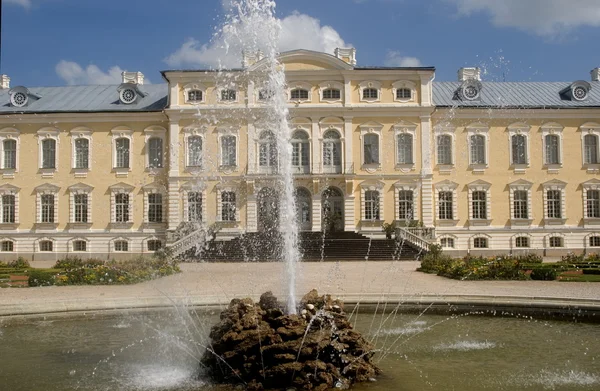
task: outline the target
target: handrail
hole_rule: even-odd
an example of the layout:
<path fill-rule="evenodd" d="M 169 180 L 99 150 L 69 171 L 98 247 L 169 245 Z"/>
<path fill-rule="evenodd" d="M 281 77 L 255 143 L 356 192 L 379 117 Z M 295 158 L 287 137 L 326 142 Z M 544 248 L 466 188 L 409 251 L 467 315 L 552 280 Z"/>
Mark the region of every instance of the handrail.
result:
<path fill-rule="evenodd" d="M 435 228 L 425 227 L 400 227 L 405 229 L 415 235 L 428 240 L 435 240 Z"/>
<path fill-rule="evenodd" d="M 396 230 L 396 238 L 398 239 L 407 241 L 420 249 L 424 251 L 429 251 L 432 243 L 426 239 L 415 234 L 405 228 L 398 227 Z"/>
<path fill-rule="evenodd" d="M 202 242 L 206 237 L 206 233 L 203 229 L 199 229 L 172 243 L 167 245 L 167 248 L 171 250 L 171 256 L 175 258 L 180 255 Z"/>

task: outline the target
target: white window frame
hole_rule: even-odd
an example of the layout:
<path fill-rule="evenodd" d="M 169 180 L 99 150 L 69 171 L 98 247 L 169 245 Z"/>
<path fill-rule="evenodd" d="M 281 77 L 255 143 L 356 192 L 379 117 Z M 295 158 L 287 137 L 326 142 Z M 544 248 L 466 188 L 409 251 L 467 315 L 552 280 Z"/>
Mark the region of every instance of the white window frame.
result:
<path fill-rule="evenodd" d="M 436 126 L 434 130 L 435 136 L 435 148 L 436 164 L 440 173 L 447 174 L 451 172 L 455 166 L 456 162 L 456 152 L 455 154 L 456 142 L 455 127 L 449 126 Z M 451 143 L 450 149 L 451 159 L 450 163 L 440 163 L 439 154 L 439 137 L 443 136 L 450 137 Z"/>
<path fill-rule="evenodd" d="M 40 253 L 52 253 L 57 251 L 56 246 L 56 240 L 53 239 L 48 237 L 44 237 L 37 239 L 35 242 L 35 246 L 34 251 Z M 41 243 L 47 241 L 48 241 L 52 243 L 52 250 L 50 251 L 42 251 L 41 248 Z"/>
<path fill-rule="evenodd" d="M 15 128 L 4 128 L 0 130 L 0 167 L 4 178 L 14 178 L 16 172 L 19 172 L 20 143 L 20 131 Z M 16 145 L 15 168 L 5 168 L 5 162 L 4 141 L 11 140 L 16 141 Z"/>
<path fill-rule="evenodd" d="M 183 89 L 184 97 L 184 103 L 187 104 L 195 104 L 193 105 L 201 104 L 206 102 L 206 94 L 207 88 L 204 84 L 197 82 L 193 82 L 195 83 L 189 83 L 185 85 L 184 85 Z M 202 100 L 198 101 L 190 101 L 189 98 L 189 92 L 194 91 L 196 90 L 201 91 L 202 93 Z"/>
<path fill-rule="evenodd" d="M 120 183 L 116 184 L 109 187 L 111 194 L 111 225 L 118 226 L 122 225 L 127 226 L 133 224 L 133 215 L 134 211 L 133 206 L 134 191 L 135 187 L 125 183 Z M 116 194 L 125 194 L 129 195 L 128 200 L 128 221 L 124 222 L 116 222 Z"/>
<path fill-rule="evenodd" d="M 446 234 L 439 237 L 438 240 L 440 244 L 440 246 L 444 249 L 456 249 L 458 240 L 456 236 L 452 235 Z M 450 246 L 444 245 L 444 240 L 447 243 L 448 240 L 452 240 L 452 246 Z"/>
<path fill-rule="evenodd" d="M 344 98 L 344 87 L 343 83 L 332 81 L 328 81 L 323 83 L 319 84 L 319 96 L 320 102 L 332 104 L 333 103 L 342 103 Z M 328 89 L 336 89 L 340 91 L 340 99 L 327 99 L 323 97 L 323 92 Z"/>
<path fill-rule="evenodd" d="M 600 238 L 600 232 L 593 232 L 585 236 L 584 241 L 584 248 L 596 249 L 600 249 L 600 245 L 598 246 L 592 246 L 590 243 L 590 241 L 592 237 L 596 237 Z M 3 241 L 6 240 L 8 239 L 3 239 Z"/>
<path fill-rule="evenodd" d="M 492 219 L 491 212 L 491 183 L 482 180 L 478 180 L 468 184 L 468 197 L 469 225 L 489 225 Z M 486 219 L 474 218 L 473 201 L 473 192 L 485 192 L 486 212 Z"/>
<path fill-rule="evenodd" d="M 125 237 L 118 237 L 113 239 L 112 239 L 110 243 L 110 252 L 113 253 L 127 253 L 131 252 L 131 240 Z M 118 241 L 123 241 L 127 243 L 127 251 L 117 250 L 116 247 L 116 242 L 120 242 Z"/>
<path fill-rule="evenodd" d="M 562 233 L 556 232 L 552 233 L 550 233 L 545 236 L 545 247 L 549 249 L 556 249 L 569 248 L 567 241 L 567 236 Z M 550 243 L 551 238 L 555 238 L 553 237 L 557 237 L 561 239 L 561 246 L 551 246 Z"/>
<path fill-rule="evenodd" d="M 412 221 L 419 221 L 418 210 L 418 196 L 419 194 L 418 189 L 418 185 L 415 183 L 408 183 L 398 182 L 394 184 L 394 192 L 395 212 L 394 216 L 397 221 L 401 222 L 405 222 L 405 220 L 400 218 L 400 214 L 399 201 L 400 203 L 399 192 L 402 191 L 408 191 L 412 192 L 412 200 L 413 198 L 412 207 L 412 211 L 413 215 L 412 217 Z"/>
<path fill-rule="evenodd" d="M 584 225 L 587 226 L 591 226 L 600 225 L 600 218 L 588 217 L 588 191 L 592 190 L 600 192 L 600 180 L 595 178 L 582 183 L 582 186 L 583 215 Z"/>
<path fill-rule="evenodd" d="M 37 213 L 36 214 L 36 224 L 41 225 L 46 225 L 54 228 L 58 225 L 59 211 L 59 195 L 60 187 L 56 186 L 52 184 L 46 183 L 35 188 L 36 196 Z M 53 211 L 53 222 L 42 222 L 42 195 L 54 195 L 53 202 L 54 200 Z"/>
<path fill-rule="evenodd" d="M 597 172 L 600 168 L 600 124 L 594 123 L 586 123 L 580 127 L 581 131 L 581 143 L 582 161 L 582 165 L 586 168 L 588 172 Z M 585 151 L 585 136 L 591 135 L 596 137 L 596 153 L 597 161 L 593 163 L 586 162 Z"/>
<path fill-rule="evenodd" d="M 383 193 L 384 185 L 382 182 L 374 182 L 369 181 L 361 183 L 361 221 L 378 222 L 382 222 L 385 220 L 384 215 L 384 191 Z M 378 211 L 379 217 L 378 219 L 366 219 L 366 193 L 369 191 L 374 191 L 378 193 L 379 199 Z"/>
<path fill-rule="evenodd" d="M 564 160 L 563 157 L 563 130 L 563 126 L 557 123 L 546 123 L 540 127 L 541 131 L 542 139 L 542 154 L 543 164 L 549 173 L 553 172 L 557 172 L 563 165 Z M 546 136 L 553 135 L 558 136 L 558 149 L 559 147 L 558 156 L 559 160 L 558 164 L 548 163 L 547 158 Z"/>
<path fill-rule="evenodd" d="M 164 169 L 166 166 L 166 142 L 167 144 L 166 135 L 167 131 L 164 127 L 153 125 L 155 126 L 150 126 L 144 129 L 146 151 L 145 156 L 145 166 L 147 170 L 152 171 L 156 171 Z M 156 138 L 162 140 L 162 161 L 160 167 L 151 167 L 150 164 L 150 142 L 149 144 L 151 138 Z"/>
<path fill-rule="evenodd" d="M 5 184 L 0 187 L 0 225 L 6 227 L 19 225 L 19 194 L 20 188 L 10 184 Z M 6 195 L 12 195 L 15 197 L 14 212 L 14 223 L 3 223 L 4 219 L 4 215 L 2 199 L 1 197 Z"/>
<path fill-rule="evenodd" d="M 165 224 L 168 218 L 167 213 L 167 202 L 166 191 L 164 187 L 155 183 L 153 183 L 142 187 L 144 195 L 144 207 L 143 220 L 146 225 L 161 225 Z M 149 221 L 150 195 L 154 194 L 161 194 L 161 221 Z"/>
<path fill-rule="evenodd" d="M 129 172 L 132 171 L 133 163 L 133 130 L 127 127 L 119 126 L 111 130 L 112 138 L 112 169 L 114 173 L 115 171 L 117 177 L 127 177 Z M 121 138 L 129 139 L 129 167 L 117 167 L 117 154 L 116 141 Z"/>
<path fill-rule="evenodd" d="M 232 127 L 229 126 L 225 127 L 221 127 L 217 128 L 218 136 L 218 158 L 220 171 L 231 172 L 235 171 L 239 166 L 239 150 L 240 146 L 239 133 L 237 128 Z M 235 165 L 224 165 L 223 162 L 224 157 L 223 154 L 223 144 L 222 139 L 229 136 L 234 137 L 236 142 L 235 161 Z"/>
<path fill-rule="evenodd" d="M 85 253 L 90 252 L 90 240 L 86 238 L 82 237 L 76 237 L 72 239 L 70 239 L 68 244 L 70 252 L 77 253 Z M 76 241 L 81 241 L 86 243 L 85 247 L 87 248 L 83 251 L 75 249 L 75 242 L 78 242 Z"/>
<path fill-rule="evenodd" d="M 360 136 L 361 166 L 367 171 L 373 171 L 381 169 L 382 165 L 383 149 L 382 141 L 383 137 L 383 131 L 382 133 L 383 126 L 382 124 L 373 122 L 363 124 L 359 125 L 360 132 Z M 365 135 L 378 135 L 378 163 L 365 163 L 365 156 L 364 152 L 365 142 Z"/>
<path fill-rule="evenodd" d="M 321 164 L 321 168 L 320 173 L 341 173 L 343 170 L 345 154 L 345 143 L 344 132 L 341 126 L 331 125 L 326 126 L 321 126 L 319 157 Z M 339 148 L 339 154 L 340 164 L 325 164 L 324 154 L 325 150 L 325 146 L 330 143 L 337 144 Z M 330 131 L 335 132 L 340 137 L 331 139 L 323 137 Z M 331 162 L 336 163 L 332 153 Z M 328 140 L 337 140 L 335 141 L 326 141 Z"/>
<path fill-rule="evenodd" d="M 154 235 L 143 240 L 143 248 L 142 252 L 149 253 L 154 253 L 165 247 L 165 245 L 164 241 Z M 150 250 L 149 247 L 149 242 L 151 242 L 154 241 L 160 242 L 160 246 L 159 249 L 154 250 Z"/>
<path fill-rule="evenodd" d="M 256 166 L 259 173 L 274 174 L 278 172 L 280 163 L 279 158 L 280 156 L 278 148 L 277 135 L 271 129 L 257 129 L 256 131 L 257 137 L 255 141 L 256 151 L 255 155 L 256 157 Z M 267 145 L 267 160 L 265 165 L 261 165 L 261 148 L 263 145 Z M 272 155 L 273 151 L 276 155 L 274 158 Z"/>
<path fill-rule="evenodd" d="M 408 103 L 409 102 L 417 102 L 417 90 L 416 85 L 414 82 L 406 80 L 400 80 L 392 84 L 392 88 L 393 100 L 396 102 Z M 397 98 L 397 90 L 405 88 L 411 90 L 411 98 Z"/>
<path fill-rule="evenodd" d="M 39 170 L 42 174 L 42 178 L 52 178 L 59 168 L 60 154 L 60 130 L 55 128 L 47 127 L 41 129 L 37 131 L 39 164 L 38 165 Z M 43 165 L 44 156 L 43 155 L 43 141 L 47 140 L 51 139 L 55 141 L 55 157 L 54 168 L 44 168 Z"/>
<path fill-rule="evenodd" d="M 202 171 L 205 165 L 205 161 L 204 157 L 206 148 L 206 136 L 207 126 L 189 126 L 183 129 L 184 136 L 185 168 L 186 171 L 191 172 Z M 202 144 L 202 157 L 200 166 L 191 166 L 189 156 L 190 158 L 190 141 L 189 141 L 191 137 L 200 137 Z"/>
<path fill-rule="evenodd" d="M 470 249 L 473 250 L 488 250 L 492 248 L 492 243 L 491 238 L 489 235 L 480 233 L 481 234 L 476 234 L 470 237 L 469 239 Z M 475 240 L 477 240 L 478 239 L 484 239 L 486 242 L 487 247 L 475 247 Z"/>
<path fill-rule="evenodd" d="M 225 184 L 217 187 L 217 217 L 216 221 L 224 223 L 234 223 L 236 224 L 240 222 L 240 193 L 237 186 L 233 186 L 229 184 Z M 235 193 L 236 198 L 235 203 L 236 210 L 235 211 L 235 221 L 222 219 L 222 205 L 223 207 L 222 198 L 222 192 L 231 192 Z"/>
<path fill-rule="evenodd" d="M 404 121 L 401 121 L 392 126 L 394 134 L 395 165 L 397 170 L 405 171 L 414 169 L 416 165 L 417 155 L 416 157 L 417 147 L 416 133 L 417 126 L 416 124 Z M 399 162 L 398 158 L 399 152 L 398 145 L 398 141 L 399 135 L 409 134 L 412 138 L 411 152 L 412 158 L 412 163 L 403 163 Z"/>
<path fill-rule="evenodd" d="M 202 223 L 207 223 L 207 200 L 207 190 L 206 186 L 197 186 L 193 184 L 189 183 L 182 186 L 180 190 L 183 202 L 183 222 L 191 222 L 189 214 L 189 200 L 188 195 L 193 192 L 201 194 L 202 200 Z"/>
<path fill-rule="evenodd" d="M 533 220 L 532 197 L 532 190 L 533 183 L 525 180 L 518 180 L 509 184 L 509 195 L 510 217 L 511 225 L 531 225 Z M 524 219 L 515 217 L 515 201 L 514 192 L 517 191 L 527 191 L 527 210 L 528 218 Z"/>
<path fill-rule="evenodd" d="M 435 190 L 436 210 L 435 221 L 437 225 L 455 225 L 459 222 L 458 213 L 458 193 L 457 195 L 458 184 L 449 180 L 445 180 L 434 185 Z M 442 192 L 452 192 L 452 219 L 440 219 L 440 206 L 439 193 Z"/>
<path fill-rule="evenodd" d="M 520 233 L 513 235 L 511 238 L 511 248 L 515 250 L 519 250 L 530 249 L 534 247 L 533 244 L 533 236 L 527 233 Z M 527 240 L 527 246 L 517 246 L 517 239 L 519 239 L 520 238 L 526 238 Z"/>
<path fill-rule="evenodd" d="M 4 238 L 0 238 L 0 252 L 5 253 L 11 253 L 18 252 L 19 250 L 17 247 L 17 240 L 7 237 L 2 237 Z M 2 247 L 4 242 L 8 242 L 12 243 L 12 250 L 8 251 L 4 251 Z"/>
<path fill-rule="evenodd" d="M 68 188 L 69 194 L 70 205 L 69 214 L 69 220 L 70 224 L 83 226 L 87 227 L 92 225 L 92 195 L 93 187 L 82 183 L 77 184 L 73 185 Z M 87 222 L 76 222 L 76 208 L 75 201 L 76 195 L 87 195 L 87 217 L 86 215 Z"/>
<path fill-rule="evenodd" d="M 313 87 L 311 83 L 305 82 L 299 81 L 301 82 L 291 82 L 288 84 L 287 93 L 288 99 L 290 102 L 301 103 L 308 103 L 312 102 Z M 308 92 L 308 96 L 306 99 L 302 98 L 298 98 L 292 99 L 291 92 L 298 89 L 305 90 Z"/>
<path fill-rule="evenodd" d="M 216 89 L 217 95 L 217 101 L 222 104 L 235 104 L 239 102 L 240 98 L 240 92 L 237 86 L 232 86 L 230 87 L 220 87 Z M 235 91 L 235 99 L 233 100 L 223 100 L 222 97 L 222 93 L 225 91 Z"/>
<path fill-rule="evenodd" d="M 381 82 L 372 80 L 368 80 L 360 83 L 359 86 L 359 102 L 373 103 L 381 101 L 382 90 L 382 86 Z M 363 90 L 369 88 L 377 89 L 378 93 L 376 98 L 363 98 Z"/>
<path fill-rule="evenodd" d="M 561 225 L 565 223 L 567 219 L 566 198 L 566 187 L 567 183 L 556 179 L 545 182 L 542 184 L 543 190 L 544 222 L 546 224 L 559 224 Z M 560 191 L 561 196 L 560 200 L 561 204 L 561 218 L 548 218 L 548 191 Z"/>
<path fill-rule="evenodd" d="M 312 153 L 312 147 L 311 132 L 301 126 L 297 126 L 291 131 L 292 135 L 291 143 L 293 148 L 295 144 L 301 144 L 300 149 L 300 160 L 304 163 L 302 157 L 304 149 L 307 148 L 308 156 L 308 161 L 306 164 L 298 165 L 292 165 L 292 169 L 293 169 L 295 173 L 302 174 L 304 173 L 307 174 L 311 172 L 311 165 L 313 160 Z M 307 139 L 301 139 L 292 137 L 298 132 L 303 132 L 308 136 Z M 293 152 L 292 150 L 292 161 L 293 159 Z M 300 141 L 301 140 L 306 140 L 306 142 Z"/>
<path fill-rule="evenodd" d="M 489 128 L 487 125 L 479 123 L 469 124 L 466 128 L 467 132 L 467 141 L 469 161 L 469 166 L 473 172 L 484 172 L 487 167 L 488 169 L 490 160 L 489 151 L 489 146 L 490 142 L 489 137 Z M 484 142 L 484 163 L 474 163 L 472 153 L 472 136 L 483 136 Z"/>
<path fill-rule="evenodd" d="M 524 173 L 530 165 L 530 126 L 522 123 L 516 123 L 508 126 L 509 155 L 510 163 L 515 173 Z M 513 137 L 520 136 L 525 137 L 525 163 L 517 163 L 514 161 L 513 148 Z"/>
<path fill-rule="evenodd" d="M 70 130 L 71 140 L 71 167 L 76 177 L 86 177 L 88 172 L 90 172 L 92 168 L 92 164 L 93 160 L 92 155 L 93 145 L 92 130 L 86 127 L 78 127 Z M 76 142 L 80 139 L 86 139 L 88 142 L 88 168 L 77 168 L 77 155 Z"/>

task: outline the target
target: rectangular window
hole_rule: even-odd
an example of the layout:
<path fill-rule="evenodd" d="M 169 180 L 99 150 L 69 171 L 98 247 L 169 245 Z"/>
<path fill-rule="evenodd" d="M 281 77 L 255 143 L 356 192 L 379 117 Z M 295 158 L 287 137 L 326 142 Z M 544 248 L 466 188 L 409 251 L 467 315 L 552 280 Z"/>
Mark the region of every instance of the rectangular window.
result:
<path fill-rule="evenodd" d="M 474 248 L 488 248 L 488 242 L 487 238 L 474 238 L 473 241 Z"/>
<path fill-rule="evenodd" d="M 73 242 L 73 251 L 78 252 L 85 252 L 87 249 L 87 242 L 82 240 L 77 240 Z"/>
<path fill-rule="evenodd" d="M 114 245 L 115 251 L 120 252 L 127 252 L 128 250 L 128 242 L 124 240 L 118 240 L 114 242 Z"/>
<path fill-rule="evenodd" d="M 15 223 L 15 195 L 2 195 L 2 223 Z"/>
<path fill-rule="evenodd" d="M 563 247 L 563 238 L 561 237 L 556 236 L 554 237 L 550 237 L 549 240 L 549 246 L 552 248 Z"/>
<path fill-rule="evenodd" d="M 88 194 L 75 194 L 74 197 L 74 222 L 79 223 L 88 223 Z"/>
<path fill-rule="evenodd" d="M 589 246 L 592 247 L 600 247 L 600 236 L 593 236 L 589 237 Z"/>
<path fill-rule="evenodd" d="M 379 191 L 365 191 L 365 220 L 380 220 L 379 195 Z"/>
<path fill-rule="evenodd" d="M 592 134 L 584 135 L 584 162 L 587 164 L 598 164 L 598 137 Z"/>
<path fill-rule="evenodd" d="M 55 196 L 51 194 L 43 194 L 41 197 L 41 223 L 54 223 Z"/>
<path fill-rule="evenodd" d="M 412 221 L 414 217 L 413 210 L 413 191 L 409 190 L 401 190 L 398 195 L 399 197 L 399 206 L 398 204 L 399 217 L 398 215 L 399 220 L 408 221 L 408 222 Z"/>
<path fill-rule="evenodd" d="M 443 238 L 439 240 L 442 247 L 443 248 L 454 248 L 455 246 L 454 238 Z"/>
<path fill-rule="evenodd" d="M 547 218 L 562 218 L 561 203 L 561 190 L 547 190 Z"/>
<path fill-rule="evenodd" d="M 523 165 L 527 164 L 527 141 L 526 136 L 522 135 L 513 135 L 511 140 L 512 146 L 512 163 L 515 164 Z"/>
<path fill-rule="evenodd" d="M 129 199 L 130 195 L 125 193 L 120 193 L 115 195 L 115 221 L 118 223 L 125 223 L 130 221 L 130 210 Z"/>
<path fill-rule="evenodd" d="M 152 223 L 158 223 L 162 222 L 162 207 L 163 209 L 162 200 L 162 195 L 157 193 L 148 194 L 148 221 Z"/>
<path fill-rule="evenodd" d="M 439 205 L 439 211 L 438 218 L 441 220 L 453 220 L 453 192 L 443 191 L 438 193 Z"/>
<path fill-rule="evenodd" d="M 600 218 L 600 190 L 587 190 L 587 218 Z"/>
<path fill-rule="evenodd" d="M 485 191 L 473 191 L 472 194 L 472 219 L 487 219 L 487 203 L 486 199 L 487 195 Z"/>
<path fill-rule="evenodd" d="M 157 251 L 161 249 L 162 247 L 162 242 L 159 240 L 149 240 L 147 243 L 148 252 L 149 251 Z"/>
<path fill-rule="evenodd" d="M 3 145 L 4 154 L 3 167 L 5 169 L 16 169 L 16 152 L 17 144 L 16 140 L 4 140 Z"/>
<path fill-rule="evenodd" d="M 1 251 L 4 252 L 10 252 L 14 251 L 14 243 L 11 241 L 3 241 L 1 245 Z"/>
<path fill-rule="evenodd" d="M 202 192 L 188 192 L 188 220 L 192 222 L 202 222 Z"/>
<path fill-rule="evenodd" d="M 224 136 L 221 138 L 222 166 L 236 166 L 236 140 L 235 136 Z"/>
<path fill-rule="evenodd" d="M 529 242 L 529 237 L 523 236 L 519 237 L 516 237 L 515 240 L 515 247 L 518 248 L 528 248 L 530 247 Z"/>
<path fill-rule="evenodd" d="M 323 90 L 323 99 L 330 99 L 334 100 L 341 99 L 341 91 L 338 89 L 327 89 Z"/>
<path fill-rule="evenodd" d="M 398 164 L 413 164 L 413 139 L 412 135 L 408 134 L 402 134 L 398 135 L 397 142 L 397 148 L 398 152 L 397 161 Z"/>
<path fill-rule="evenodd" d="M 236 194 L 233 192 L 227 191 L 221 193 L 221 208 L 222 206 L 221 217 L 222 221 L 236 221 Z"/>
<path fill-rule="evenodd" d="M 559 147 L 560 139 L 558 135 L 545 135 L 545 144 L 546 150 L 545 152 L 546 164 L 560 164 L 560 152 Z"/>
<path fill-rule="evenodd" d="M 471 146 L 470 144 L 471 154 L 471 164 L 486 164 L 486 156 L 485 136 L 481 135 L 474 135 L 470 137 Z"/>
<path fill-rule="evenodd" d="M 126 138 L 120 138 L 115 141 L 116 155 L 116 168 L 129 168 L 130 164 L 129 160 L 130 154 L 130 140 Z"/>
<path fill-rule="evenodd" d="M 438 164 L 443 165 L 452 165 L 452 137 L 448 135 L 442 135 L 437 137 L 437 154 Z"/>
<path fill-rule="evenodd" d="M 163 168 L 163 139 L 155 137 L 149 139 L 148 144 L 149 154 L 148 159 L 149 159 L 148 163 L 150 168 Z"/>
<path fill-rule="evenodd" d="M 39 242 L 39 247 L 41 252 L 52 252 L 53 250 L 53 242 L 49 240 L 44 240 Z"/>
<path fill-rule="evenodd" d="M 366 134 L 364 137 L 364 154 L 365 164 L 379 164 L 379 136 L 375 134 Z"/>
<path fill-rule="evenodd" d="M 513 194 L 513 219 L 529 219 L 528 210 L 528 192 L 525 190 L 515 190 Z"/>
<path fill-rule="evenodd" d="M 291 99 L 301 99 L 305 100 L 309 98 L 309 94 L 308 90 L 302 89 L 295 89 L 291 91 Z"/>
<path fill-rule="evenodd" d="M 75 169 L 85 169 L 89 168 L 89 140 L 82 138 L 75 140 Z"/>
<path fill-rule="evenodd" d="M 377 99 L 378 97 L 378 90 L 374 88 L 365 88 L 363 91 L 363 99 Z"/>
<path fill-rule="evenodd" d="M 54 169 L 56 165 L 56 141 L 52 139 L 47 139 L 42 141 L 42 168 L 47 169 Z"/>
<path fill-rule="evenodd" d="M 202 167 L 202 138 L 198 136 L 192 136 L 188 138 L 188 167 Z"/>
<path fill-rule="evenodd" d="M 226 89 L 221 91 L 221 100 L 224 101 L 236 101 L 236 91 L 231 89 Z"/>

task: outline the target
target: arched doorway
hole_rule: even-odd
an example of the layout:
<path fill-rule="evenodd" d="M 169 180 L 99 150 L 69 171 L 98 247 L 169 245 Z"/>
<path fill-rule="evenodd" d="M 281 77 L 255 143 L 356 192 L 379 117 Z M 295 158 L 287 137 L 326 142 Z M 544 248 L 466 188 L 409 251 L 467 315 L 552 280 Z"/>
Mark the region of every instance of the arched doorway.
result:
<path fill-rule="evenodd" d="M 326 232 L 339 232 L 344 230 L 344 201 L 342 192 L 338 188 L 330 187 L 323 191 L 321 200 L 322 210 L 322 229 Z"/>
<path fill-rule="evenodd" d="M 276 191 L 271 188 L 265 187 L 260 190 L 257 198 L 258 214 L 257 219 L 258 231 L 261 232 L 277 230 L 279 226 L 279 197 Z"/>
<path fill-rule="evenodd" d="M 310 193 L 305 187 L 300 187 L 295 190 L 296 214 L 296 218 L 299 225 L 299 229 L 302 231 L 310 231 L 312 226 L 311 210 L 312 208 L 312 198 Z"/>

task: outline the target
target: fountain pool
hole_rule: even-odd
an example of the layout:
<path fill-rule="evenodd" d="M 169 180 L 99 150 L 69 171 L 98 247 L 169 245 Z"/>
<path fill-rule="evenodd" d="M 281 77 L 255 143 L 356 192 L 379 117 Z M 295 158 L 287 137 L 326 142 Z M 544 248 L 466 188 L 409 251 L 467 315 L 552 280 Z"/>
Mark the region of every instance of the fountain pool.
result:
<path fill-rule="evenodd" d="M 383 372 L 376 382 L 354 385 L 353 390 L 401 390 L 600 390 L 600 328 L 593 324 L 539 320 L 528 318 L 487 317 L 467 314 L 453 317 L 438 315 L 399 314 L 391 317 L 373 314 L 359 317 L 356 327 L 381 350 L 375 358 Z M 0 374 L 2 389 L 11 390 L 145 390 L 181 391 L 186 390 L 231 390 L 231 387 L 211 385 L 208 379 L 198 378 L 198 360 L 202 355 L 209 327 L 217 321 L 219 310 L 185 311 L 171 309 L 144 313 L 99 314 L 72 319 L 58 317 L 26 320 L 16 324 L 6 323 L 0 326 Z"/>

